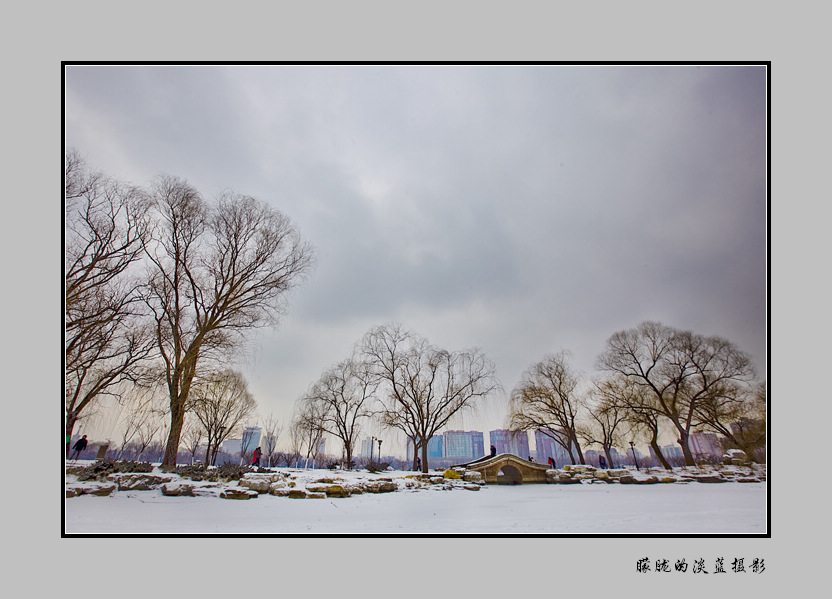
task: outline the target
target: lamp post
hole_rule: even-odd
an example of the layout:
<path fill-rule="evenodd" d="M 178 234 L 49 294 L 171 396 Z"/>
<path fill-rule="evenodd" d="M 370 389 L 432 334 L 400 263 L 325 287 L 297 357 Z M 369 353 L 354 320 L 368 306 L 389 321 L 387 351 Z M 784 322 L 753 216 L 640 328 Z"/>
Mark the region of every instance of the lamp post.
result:
<path fill-rule="evenodd" d="M 370 457 L 370 461 L 372 464 L 373 460 L 373 441 L 377 440 L 376 439 L 375 437 L 371 437 L 370 452 L 371 450 Z"/>
<path fill-rule="evenodd" d="M 637 470 L 640 470 L 639 467 L 637 459 L 633 441 L 630 441 L 631 448 L 635 462 L 635 463 Z"/>
<path fill-rule="evenodd" d="M 376 440 L 378 443 L 378 457 L 379 463 L 381 460 L 381 448 L 382 440 L 378 438 L 376 438 Z"/>

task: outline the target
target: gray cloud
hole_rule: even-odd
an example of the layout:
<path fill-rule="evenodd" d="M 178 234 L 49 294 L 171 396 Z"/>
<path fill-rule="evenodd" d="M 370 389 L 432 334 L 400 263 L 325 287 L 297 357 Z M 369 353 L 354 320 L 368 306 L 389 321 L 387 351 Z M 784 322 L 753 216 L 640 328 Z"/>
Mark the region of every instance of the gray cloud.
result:
<path fill-rule="evenodd" d="M 450 349 L 480 345 L 497 361 L 504 384 L 509 390 L 525 367 L 552 350 L 572 349 L 577 365 L 589 372 L 608 335 L 648 319 L 731 339 L 754 355 L 762 371 L 766 353 L 766 72 L 762 67 L 722 66 L 401 66 L 68 67 L 66 82 L 66 141 L 106 172 L 141 184 L 160 171 L 182 176 L 209 195 L 227 187 L 261 198 L 288 214 L 318 249 L 318 268 L 309 283 L 294 294 L 291 308 L 278 331 L 259 333 L 260 357 L 247 368 L 264 409 L 284 410 L 326 366 L 341 358 L 369 326 L 394 319 Z"/>

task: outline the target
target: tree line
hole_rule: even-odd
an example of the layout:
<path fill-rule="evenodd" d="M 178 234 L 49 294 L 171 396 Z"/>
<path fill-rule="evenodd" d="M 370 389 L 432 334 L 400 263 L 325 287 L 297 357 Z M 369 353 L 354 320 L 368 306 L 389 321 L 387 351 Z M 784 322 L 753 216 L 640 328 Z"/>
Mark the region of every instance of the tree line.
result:
<path fill-rule="evenodd" d="M 257 406 L 242 375 L 228 367 L 252 330 L 275 324 L 286 309 L 288 293 L 305 279 L 314 264 L 314 250 L 286 215 L 249 196 L 226 191 L 211 203 L 183 179 L 160 175 L 146 188 L 124 184 L 89 168 L 76 150 L 65 155 L 65 383 L 66 455 L 75 424 L 107 398 L 126 406 L 123 445 L 162 434 L 166 437 L 162 468 L 173 468 L 183 443 L 193 454 L 205 446 L 205 463 L 212 463 L 221 444 L 253 417 Z M 673 431 L 688 466 L 695 464 L 688 440 L 694 430 L 711 430 L 750 455 L 765 445 L 766 393 L 749 356 L 726 339 L 679 330 L 657 322 L 647 322 L 612 335 L 597 360 L 597 376 L 590 381 L 571 367 L 568 351 L 550 354 L 528 368 L 508 395 L 508 426 L 515 430 L 540 430 L 564 448 L 574 463 L 583 463 L 583 446 L 599 445 L 613 465 L 611 449 L 636 439 L 648 442 L 664 466 L 670 468 L 657 443 L 661 432 Z M 351 466 L 362 427 L 371 419 L 382 427 L 401 432 L 415 448 L 413 459 L 421 454 L 421 470 L 428 472 L 428 442 L 457 415 L 502 392 L 494 364 L 480 348 L 448 351 L 395 322 L 372 327 L 355 345 L 350 356 L 325 370 L 296 404 L 288 434 L 293 454 L 314 458 L 325 433 L 342 442 L 344 465 Z M 264 452 L 270 464 L 282 426 L 271 416 L 265 421 Z"/>
<path fill-rule="evenodd" d="M 102 398 L 125 399 L 137 388 L 162 388 L 166 397 L 166 411 L 169 421 L 163 468 L 174 468 L 187 413 L 201 409 L 215 379 L 224 377 L 231 356 L 244 346 L 248 331 L 274 324 L 285 309 L 288 292 L 303 280 L 312 267 L 315 252 L 286 215 L 251 197 L 227 191 L 211 203 L 186 181 L 172 176 L 159 176 L 146 188 L 124 184 L 89 168 L 78 152 L 72 149 L 65 154 L 65 399 L 67 455 L 74 424 Z"/>

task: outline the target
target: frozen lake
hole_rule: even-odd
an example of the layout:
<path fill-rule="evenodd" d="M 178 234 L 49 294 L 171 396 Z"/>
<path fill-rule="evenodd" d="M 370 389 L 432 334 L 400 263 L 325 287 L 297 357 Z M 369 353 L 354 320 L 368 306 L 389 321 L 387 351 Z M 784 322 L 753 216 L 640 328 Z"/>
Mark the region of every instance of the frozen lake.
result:
<path fill-rule="evenodd" d="M 475 491 L 456 489 L 452 491 L 428 490 L 356 495 L 348 498 L 294 499 L 265 495 L 249 500 L 227 500 L 214 497 L 165 497 L 159 490 L 115 493 L 108 497 L 86 495 L 65 500 L 65 532 L 69 534 L 310 534 L 314 535 L 413 534 L 544 534 L 551 535 L 592 534 L 604 535 L 655 534 L 677 535 L 686 534 L 767 534 L 767 483 L 726 483 L 712 484 L 701 483 L 641 485 L 558 485 L 546 484 L 513 486 L 489 485 Z"/>

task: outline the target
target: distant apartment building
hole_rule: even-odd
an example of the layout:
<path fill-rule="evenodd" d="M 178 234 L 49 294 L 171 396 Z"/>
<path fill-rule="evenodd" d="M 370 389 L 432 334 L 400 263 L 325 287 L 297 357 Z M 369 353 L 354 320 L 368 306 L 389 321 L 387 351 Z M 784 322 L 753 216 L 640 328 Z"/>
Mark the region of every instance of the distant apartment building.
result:
<path fill-rule="evenodd" d="M 509 453 L 525 459 L 531 455 L 529 444 L 529 439 L 527 431 L 513 431 L 505 429 L 490 430 L 490 444 L 496 447 L 496 454 L 505 453 Z"/>
<path fill-rule="evenodd" d="M 375 455 L 375 442 L 372 437 L 368 437 L 361 440 L 360 445 L 360 449 L 358 455 L 361 457 L 369 458 L 371 455 Z"/>
<path fill-rule="evenodd" d="M 435 435 L 429 440 L 427 449 L 428 459 L 444 457 L 443 450 L 443 435 Z M 414 456 L 412 440 L 407 439 L 406 450 L 407 461 L 412 461 Z M 421 456 L 421 450 L 419 455 Z"/>
<path fill-rule="evenodd" d="M 480 431 L 472 431 L 450 430 L 442 434 L 443 440 L 444 457 L 461 461 L 465 461 L 481 457 L 485 455 L 484 446 L 484 434 Z"/>
<path fill-rule="evenodd" d="M 548 463 L 550 457 L 554 459 L 555 467 L 562 467 L 563 465 L 571 463 L 568 453 L 553 437 L 554 433 L 550 431 L 548 433 L 541 430 L 534 431 L 535 447 L 535 460 L 540 463 Z"/>
<path fill-rule="evenodd" d="M 255 427 L 246 427 L 243 432 L 241 440 L 241 444 L 240 451 L 246 454 L 251 452 L 260 445 L 262 430 L 260 427 L 253 426 Z"/>
<path fill-rule="evenodd" d="M 690 434 L 689 439 L 689 447 L 695 459 L 719 458 L 723 452 L 721 444 L 718 439 L 717 435 L 713 433 L 695 432 Z"/>

